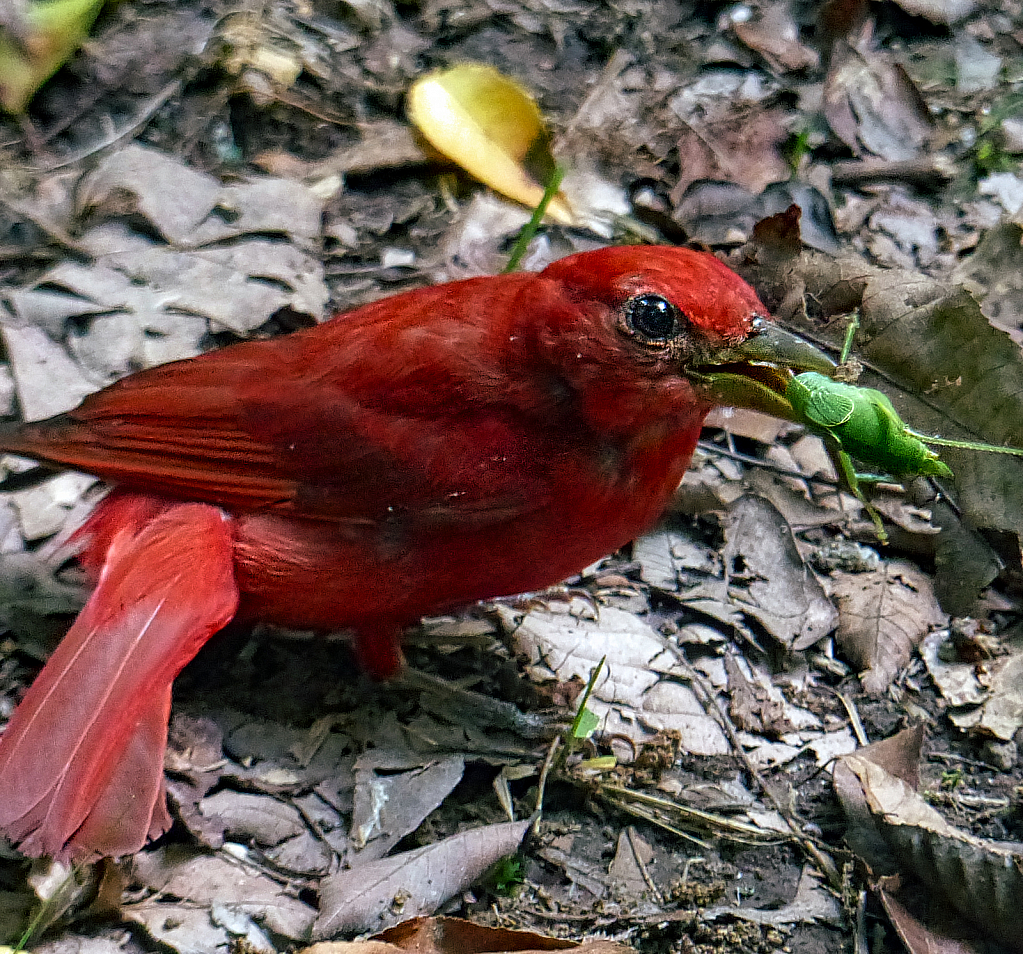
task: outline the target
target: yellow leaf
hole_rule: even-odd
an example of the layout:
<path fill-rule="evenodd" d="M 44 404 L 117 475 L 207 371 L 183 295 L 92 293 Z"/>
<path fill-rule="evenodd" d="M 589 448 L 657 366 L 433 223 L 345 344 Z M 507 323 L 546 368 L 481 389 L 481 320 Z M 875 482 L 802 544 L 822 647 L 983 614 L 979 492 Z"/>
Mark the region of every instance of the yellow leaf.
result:
<path fill-rule="evenodd" d="M 549 136 L 538 105 L 522 87 L 492 67 L 479 64 L 464 64 L 423 77 L 415 83 L 408 93 L 408 113 L 412 122 L 433 146 L 476 178 L 505 195 L 528 206 L 535 207 L 543 196 L 544 186 L 529 175 L 525 165 L 527 157 L 538 160 L 553 171 L 554 161 L 549 149 Z M 574 220 L 566 199 L 559 193 L 547 209 L 551 217 L 564 224 L 572 224 Z"/>

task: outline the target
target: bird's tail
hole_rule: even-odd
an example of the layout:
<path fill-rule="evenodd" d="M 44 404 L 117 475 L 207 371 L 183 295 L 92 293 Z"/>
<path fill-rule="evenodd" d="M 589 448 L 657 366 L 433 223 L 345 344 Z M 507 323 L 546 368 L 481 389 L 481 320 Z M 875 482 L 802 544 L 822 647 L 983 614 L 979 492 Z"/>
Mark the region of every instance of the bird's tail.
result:
<path fill-rule="evenodd" d="M 134 518 L 122 520 L 119 532 L 111 532 L 118 512 L 99 516 L 102 531 L 110 537 L 97 587 L 80 615 L 28 691 L 0 739 L 0 828 L 27 853 L 79 860 L 133 853 L 171 824 L 163 795 L 163 763 L 173 679 L 204 643 L 233 617 L 239 599 L 233 569 L 233 543 L 229 519 L 217 508 L 201 504 L 165 504 L 157 515 L 140 526 L 121 497 L 113 503 Z"/>

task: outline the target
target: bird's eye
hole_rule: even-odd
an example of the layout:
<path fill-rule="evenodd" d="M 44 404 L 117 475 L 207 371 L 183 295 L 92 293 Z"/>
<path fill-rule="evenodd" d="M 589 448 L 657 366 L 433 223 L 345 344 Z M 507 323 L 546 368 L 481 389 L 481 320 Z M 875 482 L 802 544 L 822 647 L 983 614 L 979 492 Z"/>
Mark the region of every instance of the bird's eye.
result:
<path fill-rule="evenodd" d="M 625 308 L 625 319 L 629 330 L 650 342 L 666 342 L 680 332 L 682 313 L 677 306 L 660 295 L 652 294 L 643 294 L 627 301 Z"/>

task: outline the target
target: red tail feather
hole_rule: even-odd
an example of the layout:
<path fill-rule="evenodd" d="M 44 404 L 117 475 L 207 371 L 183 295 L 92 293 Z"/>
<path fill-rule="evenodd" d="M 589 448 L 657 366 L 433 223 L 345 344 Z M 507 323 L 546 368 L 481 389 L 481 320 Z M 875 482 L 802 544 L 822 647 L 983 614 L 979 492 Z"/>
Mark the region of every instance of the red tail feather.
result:
<path fill-rule="evenodd" d="M 172 681 L 208 638 L 233 617 L 239 599 L 233 571 L 233 543 L 229 519 L 217 508 L 199 504 L 173 505 L 139 530 L 129 525 L 113 538 L 97 588 L 73 626 L 29 690 L 0 740 L 0 826 L 21 844 L 24 852 L 80 859 L 133 852 L 170 825 L 163 799 L 163 763 Z"/>

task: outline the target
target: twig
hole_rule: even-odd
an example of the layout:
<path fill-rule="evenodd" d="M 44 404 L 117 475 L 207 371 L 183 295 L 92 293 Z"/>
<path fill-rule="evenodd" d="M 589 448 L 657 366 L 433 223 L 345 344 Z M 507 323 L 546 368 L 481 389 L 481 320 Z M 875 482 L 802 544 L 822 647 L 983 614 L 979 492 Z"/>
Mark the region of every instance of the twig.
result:
<path fill-rule="evenodd" d="M 115 129 L 102 140 L 53 164 L 33 167 L 33 171 L 41 173 L 50 173 L 77 164 L 133 135 L 146 125 L 159 109 L 183 89 L 183 80 L 175 79 L 167 84 L 144 104 L 139 114 L 125 126 Z"/>
<path fill-rule="evenodd" d="M 793 814 L 766 784 L 739 740 L 735 728 L 730 719 L 717 705 L 712 691 L 698 671 L 694 669 L 684 657 L 680 656 L 679 663 L 685 670 L 705 710 L 715 718 L 725 733 L 735 753 L 743 763 L 748 774 L 773 807 L 788 825 L 792 837 L 823 874 L 832 888 L 837 891 L 841 889 L 841 875 L 833 861 L 821 851 L 811 838 L 802 832 Z"/>
<path fill-rule="evenodd" d="M 659 904 L 664 904 L 664 899 L 649 873 L 638 846 L 636 842 L 636 833 L 633 827 L 629 826 L 626 832 L 630 849 L 633 859 L 639 870 L 642 877 L 656 902 Z"/>

